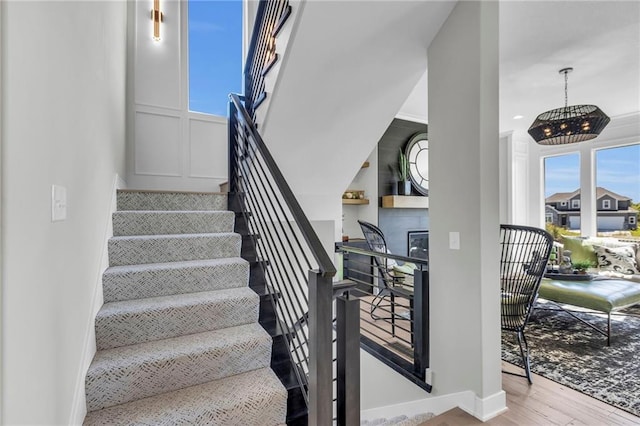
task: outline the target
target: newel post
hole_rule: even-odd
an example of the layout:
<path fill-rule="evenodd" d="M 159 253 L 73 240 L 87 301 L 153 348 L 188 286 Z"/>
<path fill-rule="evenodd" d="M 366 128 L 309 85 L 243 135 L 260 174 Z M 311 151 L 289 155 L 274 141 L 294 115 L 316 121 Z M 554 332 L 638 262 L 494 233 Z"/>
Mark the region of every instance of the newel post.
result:
<path fill-rule="evenodd" d="M 310 270 L 309 275 L 309 404 L 308 425 L 313 426 L 320 426 L 331 425 L 333 416 L 332 355 L 332 285 L 331 278 L 322 276 L 318 270 Z"/>
<path fill-rule="evenodd" d="M 344 294 L 336 298 L 337 370 L 337 426 L 360 425 L 360 419 L 360 301 L 347 290 Z"/>
<path fill-rule="evenodd" d="M 429 272 L 426 270 L 420 270 L 416 269 L 414 272 L 414 299 L 413 303 L 414 315 L 414 373 L 423 379 L 425 378 L 425 369 L 429 367 Z"/>

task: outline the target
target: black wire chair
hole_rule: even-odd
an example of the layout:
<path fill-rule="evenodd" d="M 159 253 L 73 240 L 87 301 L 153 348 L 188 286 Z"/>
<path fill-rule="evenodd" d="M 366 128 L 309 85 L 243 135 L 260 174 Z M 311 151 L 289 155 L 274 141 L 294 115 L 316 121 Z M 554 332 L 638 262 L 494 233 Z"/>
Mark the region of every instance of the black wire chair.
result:
<path fill-rule="evenodd" d="M 392 335 L 395 336 L 395 324 L 396 320 L 410 320 L 411 340 L 413 343 L 413 291 L 407 288 L 405 281 L 405 274 L 395 272 L 387 257 L 383 256 L 373 256 L 375 266 L 378 272 L 379 284 L 378 292 L 371 303 L 370 308 L 370 312 L 371 318 L 375 320 L 382 319 L 391 321 L 392 331 Z M 374 225 L 364 221 L 358 220 L 359 224 L 371 251 L 385 254 L 389 253 L 384 235 L 380 229 Z M 409 317 L 400 313 L 396 313 L 396 296 L 409 300 Z M 373 313 L 379 308 L 382 310 L 389 309 L 390 316 L 379 316 Z M 388 298 L 390 303 L 387 305 L 381 305 L 383 301 Z"/>
<path fill-rule="evenodd" d="M 529 349 L 524 332 L 532 312 L 535 303 L 542 278 L 545 272 L 553 244 L 553 237 L 543 229 L 523 226 L 509 225 L 500 225 L 500 242 L 501 248 L 500 269 L 501 291 L 501 324 L 502 330 L 516 332 L 521 356 L 523 360 L 525 375 L 515 374 L 527 378 L 528 382 L 532 383 L 530 366 Z"/>

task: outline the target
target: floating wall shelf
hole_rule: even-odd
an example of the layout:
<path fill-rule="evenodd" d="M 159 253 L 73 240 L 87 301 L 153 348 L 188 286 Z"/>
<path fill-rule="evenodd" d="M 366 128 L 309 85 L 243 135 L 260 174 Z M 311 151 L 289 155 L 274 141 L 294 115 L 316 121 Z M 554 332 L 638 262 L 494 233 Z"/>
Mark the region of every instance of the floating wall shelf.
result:
<path fill-rule="evenodd" d="M 428 197 L 424 196 L 408 196 L 392 195 L 382 196 L 382 208 L 418 208 L 427 209 L 429 206 L 429 201 Z"/>
<path fill-rule="evenodd" d="M 342 204 L 345 205 L 365 205 L 370 203 L 369 199 L 342 199 Z"/>

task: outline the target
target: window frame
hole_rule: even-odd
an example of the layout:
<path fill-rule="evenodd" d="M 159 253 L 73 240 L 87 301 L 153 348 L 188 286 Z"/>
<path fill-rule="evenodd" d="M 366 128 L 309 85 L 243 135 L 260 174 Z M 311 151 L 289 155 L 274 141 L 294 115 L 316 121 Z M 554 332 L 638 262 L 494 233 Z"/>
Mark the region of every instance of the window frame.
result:
<path fill-rule="evenodd" d="M 634 215 L 630 215 L 628 218 L 629 219 L 628 222 L 630 225 L 635 225 L 637 222 L 636 217 Z"/>
<path fill-rule="evenodd" d="M 581 209 L 581 204 L 580 199 L 572 199 L 571 202 L 571 209 Z"/>
<path fill-rule="evenodd" d="M 602 202 L 602 209 L 605 210 L 611 210 L 611 200 L 609 199 L 604 199 Z"/>
<path fill-rule="evenodd" d="M 601 137 L 592 142 L 578 146 L 574 144 L 537 147 L 538 152 L 536 163 L 537 174 L 535 178 L 540 182 L 538 189 L 539 215 L 537 220 L 538 226 L 544 226 L 544 209 L 545 203 L 544 190 L 545 158 L 578 153 L 579 157 L 581 199 L 580 214 L 581 219 L 580 234 L 584 237 L 597 236 L 597 219 L 596 178 L 597 174 L 596 165 L 596 159 L 597 151 L 608 149 L 640 145 L 640 135 L 634 132 L 629 133 L 627 129 L 636 129 L 640 119 L 640 112 L 626 117 L 616 119 L 609 125 L 607 130 L 614 136 L 607 139 Z"/>

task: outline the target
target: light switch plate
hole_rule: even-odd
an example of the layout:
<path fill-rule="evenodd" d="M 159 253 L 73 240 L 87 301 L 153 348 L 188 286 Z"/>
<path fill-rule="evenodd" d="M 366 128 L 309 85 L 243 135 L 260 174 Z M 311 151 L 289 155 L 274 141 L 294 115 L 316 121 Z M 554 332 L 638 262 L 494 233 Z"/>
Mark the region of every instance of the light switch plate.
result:
<path fill-rule="evenodd" d="M 458 232 L 449 232 L 449 248 L 453 250 L 460 250 L 460 233 Z"/>
<path fill-rule="evenodd" d="M 52 222 L 61 221 L 66 220 L 67 212 L 67 194 L 66 187 L 61 186 L 57 185 L 52 185 L 51 198 L 51 218 Z"/>

